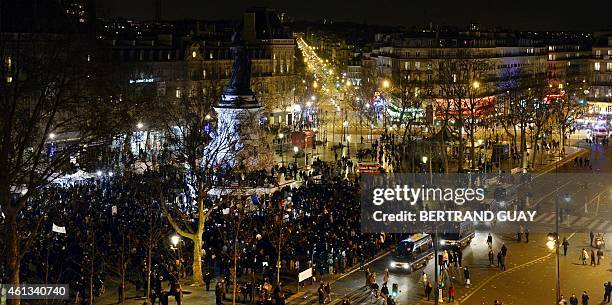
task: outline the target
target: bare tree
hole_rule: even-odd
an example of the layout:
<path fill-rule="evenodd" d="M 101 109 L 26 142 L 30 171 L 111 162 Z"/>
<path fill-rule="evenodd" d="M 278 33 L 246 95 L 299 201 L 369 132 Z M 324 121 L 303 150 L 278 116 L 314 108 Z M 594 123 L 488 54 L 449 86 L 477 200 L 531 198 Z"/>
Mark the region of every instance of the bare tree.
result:
<path fill-rule="evenodd" d="M 94 54 L 87 38 L 64 35 L 36 34 L 0 34 L 0 57 L 3 67 L 0 71 L 0 158 L 0 214 L 6 215 L 2 225 L 2 242 L 8 273 L 8 282 L 15 285 L 21 282 L 19 277 L 24 247 L 33 236 L 30 228 L 24 227 L 19 213 L 25 208 L 35 208 L 36 202 L 31 199 L 55 178 L 70 169 L 69 160 L 81 149 L 81 145 L 97 140 L 109 131 L 100 113 L 112 113 L 105 104 L 106 98 L 94 94 L 92 89 L 99 78 L 94 63 L 88 61 Z M 8 304 L 19 305 L 20 299 L 10 299 Z M 66 133 L 72 133 L 71 140 L 59 138 Z M 59 144 L 55 151 L 50 147 L 55 147 L 55 141 Z"/>

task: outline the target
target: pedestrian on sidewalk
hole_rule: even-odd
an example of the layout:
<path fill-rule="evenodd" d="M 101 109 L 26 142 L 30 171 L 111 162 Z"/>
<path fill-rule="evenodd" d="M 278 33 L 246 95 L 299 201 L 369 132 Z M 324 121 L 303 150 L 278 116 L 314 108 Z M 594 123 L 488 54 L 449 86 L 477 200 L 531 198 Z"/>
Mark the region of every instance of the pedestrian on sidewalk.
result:
<path fill-rule="evenodd" d="M 331 295 L 331 288 L 329 282 L 327 282 L 324 287 L 324 289 L 326 300 L 329 304 L 330 303 L 332 302 Z"/>
<path fill-rule="evenodd" d="M 601 248 L 597 250 L 597 265 L 600 265 L 604 255 L 603 251 Z"/>
<path fill-rule="evenodd" d="M 366 267 L 365 270 L 365 285 L 366 291 L 370 287 L 372 283 L 371 282 L 371 273 L 369 267 Z"/>
<path fill-rule="evenodd" d="M 318 301 L 319 305 L 323 305 L 325 301 L 325 293 L 324 286 L 323 282 L 321 282 L 317 292 L 318 292 Z"/>
<path fill-rule="evenodd" d="M 493 266 L 494 264 L 495 255 L 493 250 L 490 246 L 489 249 L 488 255 L 489 261 L 489 266 Z"/>
<path fill-rule="evenodd" d="M 503 255 L 501 251 L 502 250 L 498 251 L 497 256 L 497 267 L 500 268 L 501 268 L 501 263 Z"/>
<path fill-rule="evenodd" d="M 489 233 L 487 237 L 487 243 L 489 247 L 492 247 L 492 235 Z"/>
<path fill-rule="evenodd" d="M 528 228 L 526 228 L 525 231 L 524 236 L 525 234 L 525 242 L 528 243 L 529 243 L 529 238 L 530 232 Z"/>
<path fill-rule="evenodd" d="M 449 303 L 453 303 L 455 299 L 455 290 L 454 286 L 451 285 L 449 288 Z"/>
<path fill-rule="evenodd" d="M 471 283 L 470 278 L 470 272 L 468 267 L 466 266 L 464 269 L 464 275 L 465 283 L 466 287 L 469 287 Z"/>
<path fill-rule="evenodd" d="M 588 305 L 589 301 L 589 297 L 586 291 L 584 291 L 582 295 L 582 305 Z"/>
<path fill-rule="evenodd" d="M 611 299 L 612 289 L 612 284 L 609 280 L 607 283 L 604 283 L 604 299 L 603 301 L 607 303 L 610 303 Z"/>
<path fill-rule="evenodd" d="M 389 272 L 388 268 L 385 268 L 383 276 L 383 285 L 387 285 L 387 283 L 389 279 Z"/>
<path fill-rule="evenodd" d="M 506 271 L 506 256 L 503 256 L 503 255 L 499 258 L 501 259 L 500 262 L 500 270 L 502 271 Z"/>
<path fill-rule="evenodd" d="M 579 259 L 581 260 L 582 264 L 582 265 L 586 265 L 586 262 L 589 257 L 587 251 L 583 248 L 582 247 L 581 253 Z"/>
<path fill-rule="evenodd" d="M 579 303 L 578 298 L 574 295 L 576 294 L 572 294 L 572 295 L 569 300 L 569 304 L 572 305 L 578 305 Z"/>
<path fill-rule="evenodd" d="M 427 297 L 427 301 L 431 300 L 430 299 L 431 294 L 432 290 L 432 287 L 430 283 L 428 282 L 426 282 L 425 287 L 425 296 Z"/>
<path fill-rule="evenodd" d="M 596 264 L 596 257 L 595 253 L 593 249 L 591 249 L 590 266 L 594 266 L 595 268 Z"/>
<path fill-rule="evenodd" d="M 564 256 L 567 256 L 567 251 L 569 246 L 569 242 L 565 236 L 562 243 L 564 254 Z"/>
<path fill-rule="evenodd" d="M 593 244 L 593 243 L 595 235 L 594 235 L 593 231 L 590 231 L 590 245 L 592 248 Z"/>
<path fill-rule="evenodd" d="M 503 245 L 502 243 L 501 252 L 504 257 L 508 254 L 507 253 L 508 249 L 507 248 L 504 243 Z"/>

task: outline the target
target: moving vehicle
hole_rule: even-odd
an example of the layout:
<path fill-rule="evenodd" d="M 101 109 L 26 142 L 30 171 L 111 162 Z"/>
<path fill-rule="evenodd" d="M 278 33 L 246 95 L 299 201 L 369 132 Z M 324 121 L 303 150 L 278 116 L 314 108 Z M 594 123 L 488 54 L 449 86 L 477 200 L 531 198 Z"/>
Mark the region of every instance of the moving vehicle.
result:
<path fill-rule="evenodd" d="M 473 222 L 463 222 L 456 225 L 457 226 L 448 232 L 450 233 L 440 233 L 438 238 L 440 245 L 441 249 L 444 249 L 457 246 L 460 249 L 467 247 L 475 236 L 475 231 Z"/>
<path fill-rule="evenodd" d="M 608 136 L 608 130 L 604 127 L 599 126 L 597 127 L 593 127 L 591 131 L 591 136 L 592 134 L 593 139 L 598 138 L 607 138 Z"/>
<path fill-rule="evenodd" d="M 414 234 L 400 242 L 396 248 L 393 254 L 392 260 L 390 264 L 390 270 L 402 271 L 402 270 L 411 272 L 417 270 L 426 266 L 428 262 L 434 255 L 433 241 L 431 235 L 424 233 L 417 233 L 419 234 Z"/>

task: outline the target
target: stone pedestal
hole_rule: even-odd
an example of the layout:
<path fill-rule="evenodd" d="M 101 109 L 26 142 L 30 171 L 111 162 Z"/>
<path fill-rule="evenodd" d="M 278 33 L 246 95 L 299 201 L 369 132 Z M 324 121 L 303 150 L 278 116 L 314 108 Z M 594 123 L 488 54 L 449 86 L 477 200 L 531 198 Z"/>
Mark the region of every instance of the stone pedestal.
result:
<path fill-rule="evenodd" d="M 256 99 L 254 95 L 241 95 L 237 96 L 223 95 L 218 107 L 214 107 L 218 118 L 216 136 L 206 149 L 206 154 L 214 158 L 211 163 L 232 167 L 245 163 L 249 163 L 249 159 L 257 156 L 259 141 L 260 116 L 261 118 L 262 108 Z"/>

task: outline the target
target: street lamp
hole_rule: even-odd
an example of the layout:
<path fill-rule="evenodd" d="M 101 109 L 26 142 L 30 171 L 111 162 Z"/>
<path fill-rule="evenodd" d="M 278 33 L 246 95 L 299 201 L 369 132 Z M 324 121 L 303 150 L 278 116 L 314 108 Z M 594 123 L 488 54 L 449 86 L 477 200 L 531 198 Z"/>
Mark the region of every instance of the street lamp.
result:
<path fill-rule="evenodd" d="M 349 135 L 348 134 L 346 138 L 347 140 L 347 157 L 351 158 L 350 157 L 350 144 L 351 136 Z"/>
<path fill-rule="evenodd" d="M 281 164 L 284 165 L 284 153 L 283 148 L 284 146 L 282 142 L 284 137 L 284 135 L 283 133 L 279 133 L 278 135 L 280 148 L 281 158 Z"/>
<path fill-rule="evenodd" d="M 428 157 L 427 156 L 423 156 L 422 159 L 423 164 L 426 164 L 428 160 Z"/>
<path fill-rule="evenodd" d="M 139 122 L 138 124 L 137 122 L 137 127 L 138 129 L 142 129 L 144 125 L 142 124 L 144 123 Z"/>
<path fill-rule="evenodd" d="M 390 81 L 386 79 L 382 81 L 383 88 L 385 88 L 386 89 L 390 87 Z"/>
<path fill-rule="evenodd" d="M 54 138 L 55 140 L 56 134 L 54 133 L 50 133 L 49 135 L 49 139 L 53 140 Z"/>
<path fill-rule="evenodd" d="M 175 234 L 176 235 L 171 236 L 170 241 L 171 239 L 171 242 L 174 247 L 177 247 L 180 241 L 180 236 L 179 236 Z"/>
<path fill-rule="evenodd" d="M 293 147 L 294 155 L 294 162 L 297 167 L 297 155 L 299 151 L 299 148 L 296 146 Z"/>
<path fill-rule="evenodd" d="M 472 84 L 473 88 L 476 89 L 480 88 L 480 82 L 478 81 L 474 81 Z"/>

